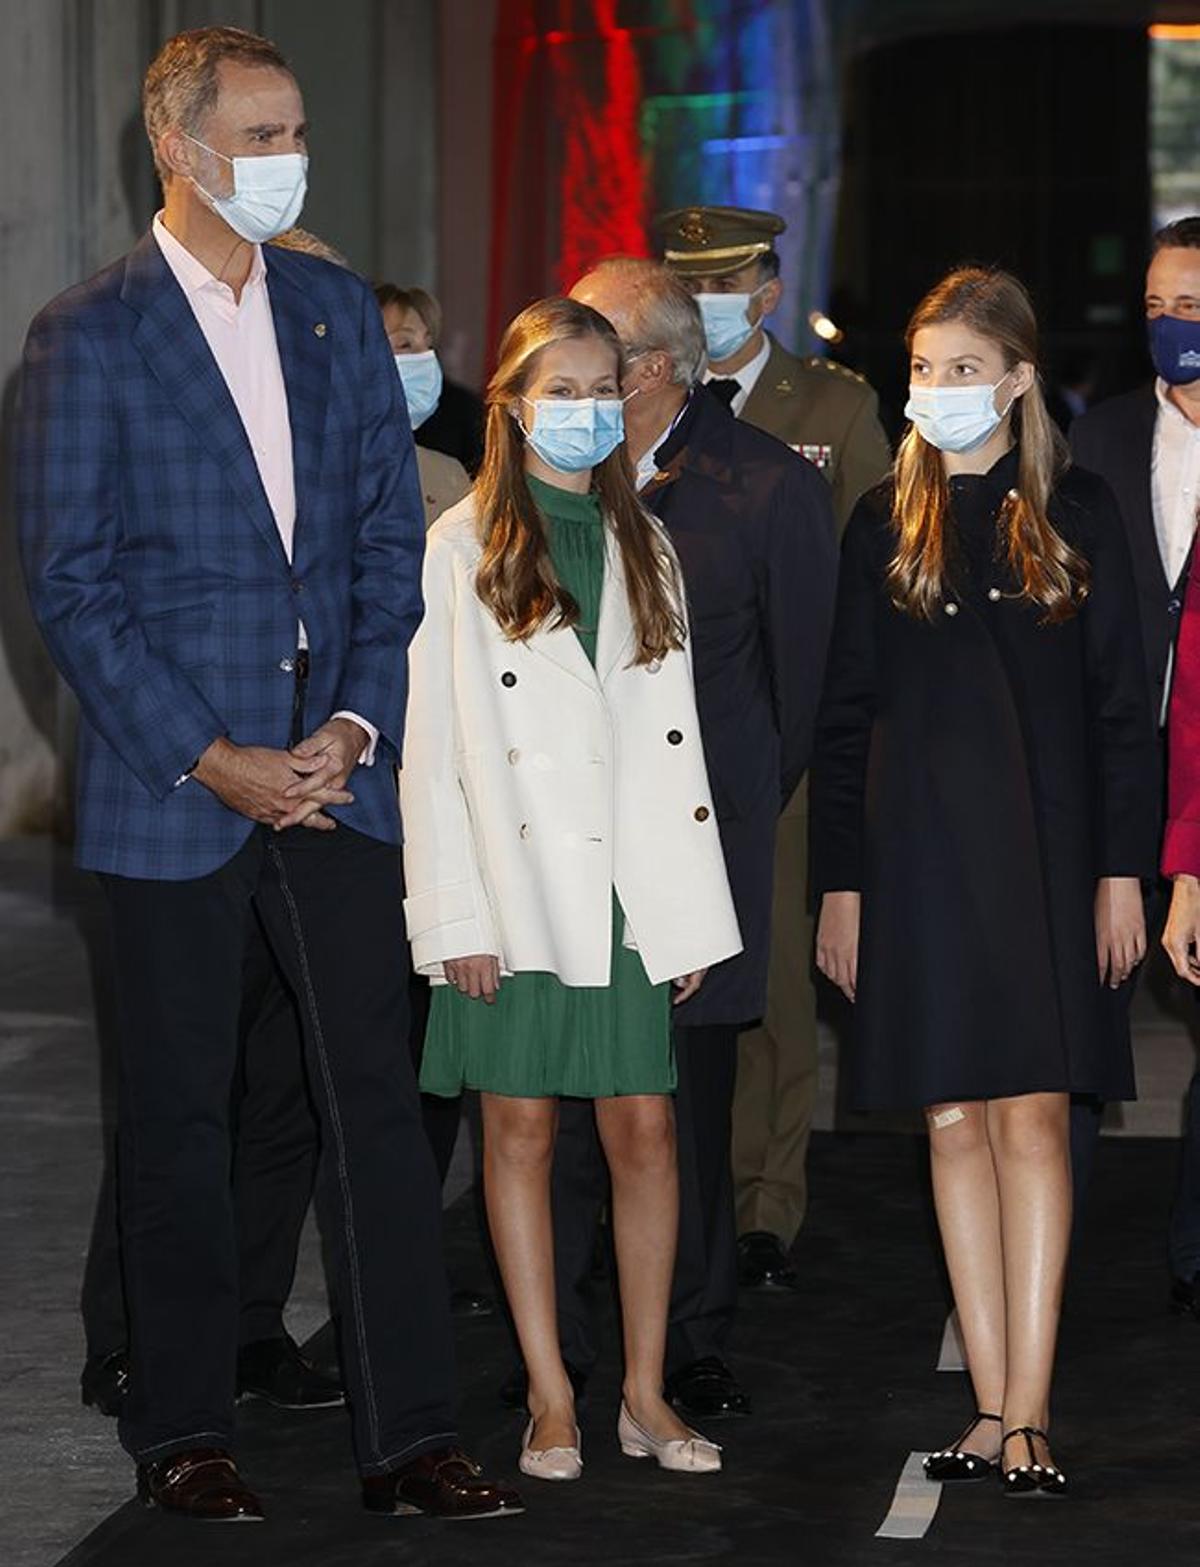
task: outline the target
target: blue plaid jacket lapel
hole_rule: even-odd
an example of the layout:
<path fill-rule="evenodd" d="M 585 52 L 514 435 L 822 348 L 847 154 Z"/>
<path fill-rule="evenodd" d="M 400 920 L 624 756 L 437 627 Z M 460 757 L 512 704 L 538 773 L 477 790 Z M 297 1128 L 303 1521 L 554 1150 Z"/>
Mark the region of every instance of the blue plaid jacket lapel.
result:
<path fill-rule="evenodd" d="M 277 343 L 287 394 L 292 438 L 296 503 L 296 542 L 292 555 L 296 558 L 309 499 L 315 493 L 319 479 L 329 385 L 333 327 L 313 300 L 277 267 L 270 245 L 263 248 L 267 266 L 268 289 L 275 325 Z"/>
<path fill-rule="evenodd" d="M 243 503 L 246 512 L 270 549 L 287 566 L 278 530 L 237 408 L 182 289 L 174 278 L 151 232 L 144 236 L 129 256 L 121 299 L 141 316 L 132 336 L 149 369 L 188 422 L 196 437 L 204 444 Z"/>

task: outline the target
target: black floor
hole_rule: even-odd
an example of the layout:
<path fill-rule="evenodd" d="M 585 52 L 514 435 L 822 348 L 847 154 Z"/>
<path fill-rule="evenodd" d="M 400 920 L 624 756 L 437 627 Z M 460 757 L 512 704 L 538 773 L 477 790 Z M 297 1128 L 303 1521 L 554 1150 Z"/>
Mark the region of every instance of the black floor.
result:
<path fill-rule="evenodd" d="M 358 1510 L 344 1414 L 288 1417 L 250 1405 L 243 1410 L 240 1459 L 271 1511 L 265 1526 L 205 1529 L 126 1504 L 63 1560 L 70 1567 L 309 1567 L 533 1563 L 537 1566 L 722 1563 L 831 1567 L 928 1562 L 1145 1567 L 1200 1562 L 1200 1326 L 1165 1313 L 1162 1234 L 1176 1151 L 1168 1141 L 1104 1141 L 1081 1253 L 1074 1267 L 1056 1393 L 1055 1452 L 1072 1477 L 1072 1496 L 1020 1502 L 989 1483 L 946 1490 L 931 1530 L 919 1542 L 875 1539 L 907 1453 L 950 1440 L 971 1407 L 965 1377 L 934 1372 L 947 1306 L 930 1224 L 920 1145 L 900 1136 L 826 1136 L 815 1139 L 811 1165 L 812 1210 L 797 1251 L 804 1287 L 796 1298 L 747 1300 L 733 1357 L 756 1401 L 753 1419 L 709 1429 L 725 1446 L 726 1471 L 718 1477 L 672 1477 L 619 1456 L 614 1435 L 617 1383 L 615 1348 L 581 1418 L 586 1470 L 581 1484 L 524 1484 L 529 1511 L 520 1519 L 465 1525 L 371 1518 Z M 503 1324 L 495 1320 L 465 1325 L 459 1339 L 464 1431 L 474 1452 L 493 1470 L 514 1477 L 521 1422 L 498 1407 L 493 1393 L 512 1356 Z M 449 1216 L 453 1272 L 458 1278 L 481 1277 L 474 1215 L 466 1198 Z"/>

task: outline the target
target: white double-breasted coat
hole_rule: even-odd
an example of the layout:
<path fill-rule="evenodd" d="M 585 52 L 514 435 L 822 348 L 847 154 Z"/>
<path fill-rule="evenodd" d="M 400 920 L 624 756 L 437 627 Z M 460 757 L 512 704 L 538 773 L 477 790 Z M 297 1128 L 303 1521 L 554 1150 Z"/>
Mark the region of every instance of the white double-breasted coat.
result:
<path fill-rule="evenodd" d="M 742 950 L 703 757 L 688 652 L 680 651 L 645 666 L 632 665 L 633 629 L 619 552 L 610 534 L 593 669 L 573 629 L 539 630 L 525 642 L 507 640 L 474 588 L 481 550 L 472 496 L 441 517 L 428 534 L 424 575 L 425 615 L 408 655 L 410 687 L 400 788 L 405 838 L 406 914 L 416 970 L 439 981 L 444 960 L 481 953 L 497 955 L 503 972 L 548 971 L 570 986 L 602 986 L 610 982 L 613 886 L 626 916 L 625 943 L 639 951 L 651 982 L 658 983 L 718 962 Z"/>

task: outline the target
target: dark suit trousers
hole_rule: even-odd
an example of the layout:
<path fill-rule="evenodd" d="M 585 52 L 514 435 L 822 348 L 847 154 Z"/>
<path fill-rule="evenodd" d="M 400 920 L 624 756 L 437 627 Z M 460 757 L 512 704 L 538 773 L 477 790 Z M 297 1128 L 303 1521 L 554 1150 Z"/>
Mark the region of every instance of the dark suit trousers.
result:
<path fill-rule="evenodd" d="M 113 920 L 120 1027 L 119 1167 L 123 1265 L 131 1327 L 131 1391 L 120 1429 L 124 1447 L 143 1462 L 192 1446 L 231 1445 L 240 1288 L 232 1186 L 231 1087 L 237 1066 L 243 967 L 256 916 L 299 1008 L 307 1069 L 323 1132 L 317 1195 L 342 1313 L 342 1344 L 359 1469 L 370 1474 L 453 1439 L 453 1351 L 442 1251 L 439 1192 L 406 1043 L 408 970 L 397 850 L 342 827 L 328 834 L 298 828 L 277 836 L 258 828 L 235 857 L 211 875 L 181 883 L 102 876 Z"/>
<path fill-rule="evenodd" d="M 1179 1179 L 1171 1212 L 1169 1230 L 1169 1257 L 1172 1273 L 1177 1278 L 1190 1281 L 1200 1275 L 1200 1069 L 1191 1078 L 1185 1101 L 1180 1157 Z"/>
<path fill-rule="evenodd" d="M 280 974 L 257 917 L 251 919 L 243 972 L 239 1059 L 234 1077 L 230 1114 L 234 1146 L 232 1177 L 240 1288 L 239 1344 L 283 1336 L 283 1312 L 294 1278 L 299 1239 L 313 1187 L 318 1155 L 318 1126 L 303 1067 L 303 1042 L 295 1003 Z M 84 1278 L 81 1302 L 88 1356 L 104 1356 L 127 1346 L 129 1337 L 125 1295 L 120 1265 L 115 1144 L 103 1175 Z"/>
<path fill-rule="evenodd" d="M 680 1190 L 679 1239 L 669 1318 L 666 1363 L 667 1375 L 696 1360 L 723 1354 L 737 1305 L 736 1229 L 730 1155 L 731 1115 L 736 1074 L 738 1030 L 734 1026 L 676 1027 L 675 1035 L 678 1078 L 676 1113 Z M 594 1367 L 598 1353 L 587 1293 L 598 1216 L 605 1197 L 606 1172 L 590 1101 L 562 1100 L 553 1172 L 553 1218 L 560 1341 L 564 1358 L 586 1373 Z"/>
<path fill-rule="evenodd" d="M 240 1284 L 239 1345 L 285 1336 L 284 1310 L 292 1288 L 302 1230 L 312 1193 L 320 1144 L 319 1123 L 304 1071 L 304 1047 L 298 1012 L 255 917 L 246 958 L 240 1031 L 242 1040 L 231 1103 L 233 1197 Z M 81 1302 L 88 1356 L 105 1356 L 128 1345 L 129 1329 L 120 1260 L 115 1145 L 103 1174 L 84 1277 Z M 457 1140 L 462 1100 L 421 1096 L 423 1122 L 434 1153 L 440 1183 L 444 1183 Z M 429 982 L 415 976 L 410 983 L 410 1047 L 415 1072 L 419 1070 L 429 1006 Z"/>

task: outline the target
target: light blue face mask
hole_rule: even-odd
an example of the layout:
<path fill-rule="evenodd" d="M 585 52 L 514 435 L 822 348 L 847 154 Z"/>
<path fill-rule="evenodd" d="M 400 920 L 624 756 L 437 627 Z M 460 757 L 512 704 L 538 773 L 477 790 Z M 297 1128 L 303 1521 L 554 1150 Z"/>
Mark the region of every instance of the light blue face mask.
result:
<path fill-rule="evenodd" d="M 750 304 L 766 285 L 749 293 L 702 293 L 695 296 L 702 317 L 709 362 L 721 362 L 735 355 L 747 342 L 759 323 L 750 320 Z"/>
<path fill-rule="evenodd" d="M 416 429 L 436 410 L 443 388 L 443 373 L 436 351 L 428 350 L 423 352 L 394 354 L 394 359 L 403 387 L 412 428 Z"/>
<path fill-rule="evenodd" d="M 576 472 L 595 467 L 612 453 L 625 439 L 622 398 L 615 397 L 572 399 L 523 399 L 534 411 L 532 429 L 517 419 L 529 445 L 547 465 L 561 472 Z"/>
<path fill-rule="evenodd" d="M 241 237 L 251 243 L 265 243 L 295 225 L 303 206 L 307 187 L 308 157 L 299 153 L 228 157 L 184 131 L 188 139 L 211 155 L 232 165 L 234 192 L 226 197 L 215 197 L 193 178 L 191 182 L 204 201 Z"/>
<path fill-rule="evenodd" d="M 1004 410 L 996 410 L 995 396 L 1008 377 L 1007 373 L 994 385 L 959 387 L 911 387 L 904 413 L 925 440 L 943 452 L 968 453 L 985 444 L 1012 407 L 1015 398 L 1010 398 Z"/>

